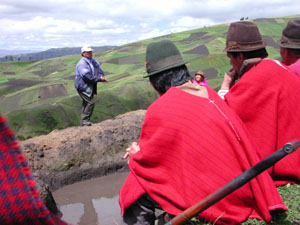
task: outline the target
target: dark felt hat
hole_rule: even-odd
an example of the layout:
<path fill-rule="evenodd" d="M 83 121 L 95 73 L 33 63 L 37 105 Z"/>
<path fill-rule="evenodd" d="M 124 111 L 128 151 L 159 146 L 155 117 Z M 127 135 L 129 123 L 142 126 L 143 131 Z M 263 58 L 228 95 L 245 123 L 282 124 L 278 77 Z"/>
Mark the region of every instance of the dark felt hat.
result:
<path fill-rule="evenodd" d="M 279 43 L 280 47 L 287 48 L 296 49 L 300 49 L 300 19 L 291 19 L 288 23 L 286 27 L 284 29 L 282 33 L 282 36 L 278 43 Z"/>
<path fill-rule="evenodd" d="M 146 55 L 146 64 L 145 62 L 147 73 L 149 73 L 143 77 L 148 77 L 164 71 L 170 69 L 186 64 L 186 62 L 184 62 L 182 57 L 179 51 L 173 42 L 168 40 L 163 40 L 163 41 L 152 43 L 147 46 Z"/>
<path fill-rule="evenodd" d="M 266 47 L 266 43 L 264 42 L 257 26 L 255 23 L 247 21 L 238 21 L 240 22 L 235 22 L 230 24 L 227 35 L 226 43 L 226 47 L 224 50 L 228 52 L 243 52 L 252 51 L 264 48 Z"/>

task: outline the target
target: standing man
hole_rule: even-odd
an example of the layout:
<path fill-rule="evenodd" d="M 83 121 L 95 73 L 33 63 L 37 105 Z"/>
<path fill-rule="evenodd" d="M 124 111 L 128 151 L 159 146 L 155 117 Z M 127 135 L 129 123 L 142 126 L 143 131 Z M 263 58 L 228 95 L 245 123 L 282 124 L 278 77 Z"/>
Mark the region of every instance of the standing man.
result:
<path fill-rule="evenodd" d="M 300 76 L 300 19 L 293 19 L 288 22 L 287 26 L 283 30 L 281 39 L 279 41 L 280 48 L 280 52 L 282 59 L 283 63 L 288 66 L 288 68 Z"/>
<path fill-rule="evenodd" d="M 300 140 L 300 103 L 299 99 L 300 93 L 300 78 L 287 69 L 286 67 L 277 60 L 267 59 L 267 54 L 263 40 L 257 26 L 253 23 L 248 21 L 239 21 L 231 24 L 228 30 L 225 50 L 233 68 L 224 74 L 224 78 L 219 95 L 225 97 L 226 102 L 239 116 L 245 124 L 249 131 L 253 141 L 258 146 L 258 155 L 263 159 L 281 147 L 287 142 L 296 139 Z M 277 185 L 300 181 L 300 152 L 296 152 L 280 161 L 268 170 Z M 234 82 L 239 79 L 237 83 Z"/>
<path fill-rule="evenodd" d="M 82 100 L 81 123 L 80 121 L 81 126 L 91 126 L 90 118 L 92 115 L 95 103 L 94 99 L 93 101 L 94 94 L 97 94 L 97 82 L 107 82 L 106 78 L 104 77 L 104 73 L 100 66 L 100 63 L 93 59 L 93 49 L 89 46 L 85 46 L 81 48 L 81 53 L 82 57 L 76 66 L 75 87 L 77 89 L 78 93 Z"/>

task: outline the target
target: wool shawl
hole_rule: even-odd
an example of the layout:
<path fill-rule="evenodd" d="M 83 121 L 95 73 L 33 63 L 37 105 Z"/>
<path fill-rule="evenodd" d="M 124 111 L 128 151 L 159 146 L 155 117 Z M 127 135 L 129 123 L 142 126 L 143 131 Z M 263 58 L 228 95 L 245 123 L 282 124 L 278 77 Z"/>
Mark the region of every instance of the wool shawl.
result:
<path fill-rule="evenodd" d="M 225 96 L 226 102 L 239 116 L 245 124 L 254 142 L 257 146 L 259 158 L 263 159 L 283 146 L 287 142 L 295 139 L 300 140 L 300 83 L 300 77 L 286 69 L 281 63 L 275 60 L 268 59 L 264 59 L 255 67 L 246 72 L 242 77 L 230 90 Z M 300 151 L 296 151 L 283 159 L 270 168 L 269 171 L 277 185 L 300 181 Z"/>
<path fill-rule="evenodd" d="M 299 76 L 300 76 L 300 57 L 296 62 L 288 66 L 288 68 Z"/>
<path fill-rule="evenodd" d="M 20 147 L 16 140 L 12 130 L 5 124 L 5 117 L 0 116 L 0 224 L 44 225 L 66 225 L 66 223 L 61 220 L 56 216 L 50 213 L 41 199 L 36 185 L 36 181 L 34 180 L 26 158 L 22 155 Z"/>
<path fill-rule="evenodd" d="M 238 117 L 217 94 L 214 90 L 207 87 L 209 98 L 204 98 L 193 95 L 175 87 L 171 87 L 167 92 L 150 105 L 146 113 L 139 140 L 140 151 L 131 156 L 129 162 L 130 172 L 120 192 L 119 201 L 122 213 L 143 194 L 147 193 L 168 213 L 177 215 L 218 189 L 255 164 L 259 161 L 254 148 L 250 141 L 244 126 Z M 235 224 L 250 218 L 263 219 L 267 221 L 272 220 L 268 210 L 281 209 L 286 209 L 274 184 L 268 173 L 265 172 L 200 214 L 199 218 L 217 224 Z"/>

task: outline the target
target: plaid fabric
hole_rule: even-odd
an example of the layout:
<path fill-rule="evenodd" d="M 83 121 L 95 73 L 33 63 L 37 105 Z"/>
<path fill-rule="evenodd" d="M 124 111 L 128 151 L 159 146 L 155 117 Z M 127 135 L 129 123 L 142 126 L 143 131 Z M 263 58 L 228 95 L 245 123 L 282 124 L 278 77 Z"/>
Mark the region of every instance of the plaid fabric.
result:
<path fill-rule="evenodd" d="M 49 224 L 56 225 L 65 225 L 66 223 L 62 221 L 56 216 L 51 214 L 42 201 L 30 168 L 29 167 L 26 158 L 22 155 L 21 150 L 12 130 L 6 125 L 5 117 L 0 116 L 0 224 L 11 224 L 18 225 L 16 224 L 29 225 Z"/>

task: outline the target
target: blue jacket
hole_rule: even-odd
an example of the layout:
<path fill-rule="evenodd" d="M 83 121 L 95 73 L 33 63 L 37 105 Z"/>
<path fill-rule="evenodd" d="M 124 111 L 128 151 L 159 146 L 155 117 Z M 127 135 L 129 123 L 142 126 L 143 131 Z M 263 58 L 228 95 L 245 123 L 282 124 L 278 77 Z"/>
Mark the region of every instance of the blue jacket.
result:
<path fill-rule="evenodd" d="M 100 66 L 100 63 L 93 59 L 89 59 L 85 57 L 82 57 L 80 61 L 77 63 L 75 73 L 76 73 L 75 80 L 75 88 L 80 92 L 84 94 L 90 98 L 93 94 L 97 94 L 97 82 L 101 81 L 100 77 L 103 76 L 104 78 L 104 73 Z"/>

